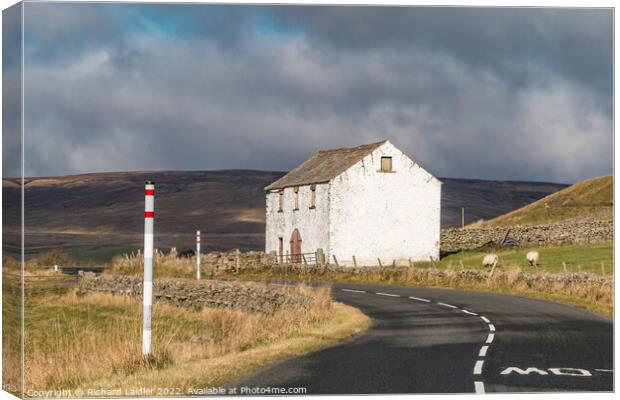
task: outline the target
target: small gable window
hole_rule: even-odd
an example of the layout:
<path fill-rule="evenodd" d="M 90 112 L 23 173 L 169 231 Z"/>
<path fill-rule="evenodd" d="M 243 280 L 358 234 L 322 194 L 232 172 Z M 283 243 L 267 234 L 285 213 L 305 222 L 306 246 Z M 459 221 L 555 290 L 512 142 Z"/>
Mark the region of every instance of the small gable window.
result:
<path fill-rule="evenodd" d="M 316 206 L 316 187 L 315 185 L 311 185 L 310 188 L 310 203 L 309 207 L 310 209 L 314 209 Z"/>
<path fill-rule="evenodd" d="M 298 210 L 299 208 L 299 189 L 298 187 L 294 187 L 294 209 L 292 210 Z"/>
<path fill-rule="evenodd" d="M 382 157 L 381 158 L 381 172 L 393 172 L 392 165 L 392 157 L 384 156 Z"/>

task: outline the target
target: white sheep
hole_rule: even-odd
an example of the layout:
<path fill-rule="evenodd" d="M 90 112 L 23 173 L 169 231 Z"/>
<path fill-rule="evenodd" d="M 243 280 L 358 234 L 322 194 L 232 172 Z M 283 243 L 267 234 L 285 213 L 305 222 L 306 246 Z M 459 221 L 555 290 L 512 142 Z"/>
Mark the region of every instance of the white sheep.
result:
<path fill-rule="evenodd" d="M 483 259 L 482 263 L 484 267 L 490 267 L 495 268 L 497 265 L 499 261 L 499 257 L 498 255 L 494 253 L 489 253 L 491 254 L 486 254 Z"/>
<path fill-rule="evenodd" d="M 488 277 L 488 280 L 490 280 L 494 273 L 494 271 L 499 261 L 499 257 L 498 255 L 494 253 L 489 253 L 491 254 L 486 254 L 483 259 L 483 266 L 486 267 L 491 267 L 491 270 Z"/>
<path fill-rule="evenodd" d="M 538 267 L 539 255 L 540 254 L 536 251 L 531 251 L 526 254 L 526 258 L 530 266 Z"/>

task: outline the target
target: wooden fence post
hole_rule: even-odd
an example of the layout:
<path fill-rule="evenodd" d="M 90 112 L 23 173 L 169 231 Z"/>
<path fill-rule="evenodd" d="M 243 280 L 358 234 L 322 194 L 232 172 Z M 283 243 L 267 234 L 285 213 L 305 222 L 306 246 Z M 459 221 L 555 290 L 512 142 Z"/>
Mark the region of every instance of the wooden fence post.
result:
<path fill-rule="evenodd" d="M 352 256 L 354 267 L 357 268 L 357 265 L 356 258 L 354 255 Z"/>
<path fill-rule="evenodd" d="M 335 255 L 333 255 L 333 258 L 337 268 L 338 266 L 339 268 L 339 265 L 337 259 Z"/>
<path fill-rule="evenodd" d="M 567 267 L 565 262 L 562 262 L 564 273 L 565 273 L 569 272 L 567 271 Z"/>
<path fill-rule="evenodd" d="M 379 257 L 378 259 L 379 267 L 382 268 L 383 268 L 383 267 L 382 263 Z"/>

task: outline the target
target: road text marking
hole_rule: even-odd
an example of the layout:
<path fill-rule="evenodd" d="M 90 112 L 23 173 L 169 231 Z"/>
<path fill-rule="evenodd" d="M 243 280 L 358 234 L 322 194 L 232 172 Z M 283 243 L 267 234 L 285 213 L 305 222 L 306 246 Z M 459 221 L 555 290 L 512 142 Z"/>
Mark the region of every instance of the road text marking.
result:
<path fill-rule="evenodd" d="M 458 307 L 450 304 L 439 302 L 436 304 L 440 305 L 450 308 L 456 308 Z"/>
<path fill-rule="evenodd" d="M 408 298 L 415 300 L 425 302 L 429 302 L 432 301 L 427 299 L 411 296 Z"/>

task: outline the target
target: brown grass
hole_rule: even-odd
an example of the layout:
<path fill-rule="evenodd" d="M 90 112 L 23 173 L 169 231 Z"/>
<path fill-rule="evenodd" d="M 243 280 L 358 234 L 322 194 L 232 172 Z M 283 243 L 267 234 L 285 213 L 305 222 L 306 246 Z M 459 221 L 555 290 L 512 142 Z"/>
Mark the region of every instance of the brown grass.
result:
<path fill-rule="evenodd" d="M 179 258 L 174 250 L 167 253 L 156 250 L 154 252 L 154 278 L 166 276 L 170 277 L 189 278 L 195 277 L 196 271 L 195 267 L 196 261 L 195 257 L 189 258 Z M 112 274 L 129 275 L 139 275 L 143 273 L 143 256 L 139 253 L 131 253 L 122 255 L 114 258 L 108 265 L 108 269 L 106 271 Z"/>
<path fill-rule="evenodd" d="M 139 300 L 99 293 L 80 296 L 74 291 L 63 295 L 45 295 L 30 304 L 27 310 L 26 343 L 26 388 L 35 390 L 89 387 L 96 381 L 98 386 L 107 387 L 106 381 L 122 384 L 129 376 L 139 385 L 141 377 L 158 375 L 157 386 L 169 385 L 178 386 L 176 380 L 194 376 L 197 380 L 205 370 L 194 371 L 188 375 L 186 366 L 193 363 L 224 362 L 226 357 L 271 346 L 292 339 L 290 352 L 303 350 L 292 340 L 312 337 L 311 332 L 319 327 L 349 323 L 346 317 L 342 320 L 343 309 L 332 302 L 329 289 L 314 290 L 301 286 L 293 289 L 314 299 L 311 309 L 282 311 L 271 315 L 226 309 L 206 308 L 199 311 L 159 304 L 154 304 L 153 327 L 153 356 L 145 361 L 141 355 L 142 304 Z M 226 377 L 235 377 L 237 372 L 261 365 L 277 356 L 273 354 L 244 364 L 244 357 L 237 360 L 240 365 L 229 367 Z M 309 349 L 324 345 L 325 340 L 314 340 Z M 359 319 L 359 315 L 348 311 L 349 315 Z M 358 322 L 356 329 L 364 326 Z M 355 332 L 347 331 L 348 336 Z"/>
<path fill-rule="evenodd" d="M 548 224 L 571 220 L 613 220 L 613 176 L 604 176 L 586 180 L 575 184 L 523 207 L 485 222 L 479 223 L 472 227 L 481 227 Z"/>

